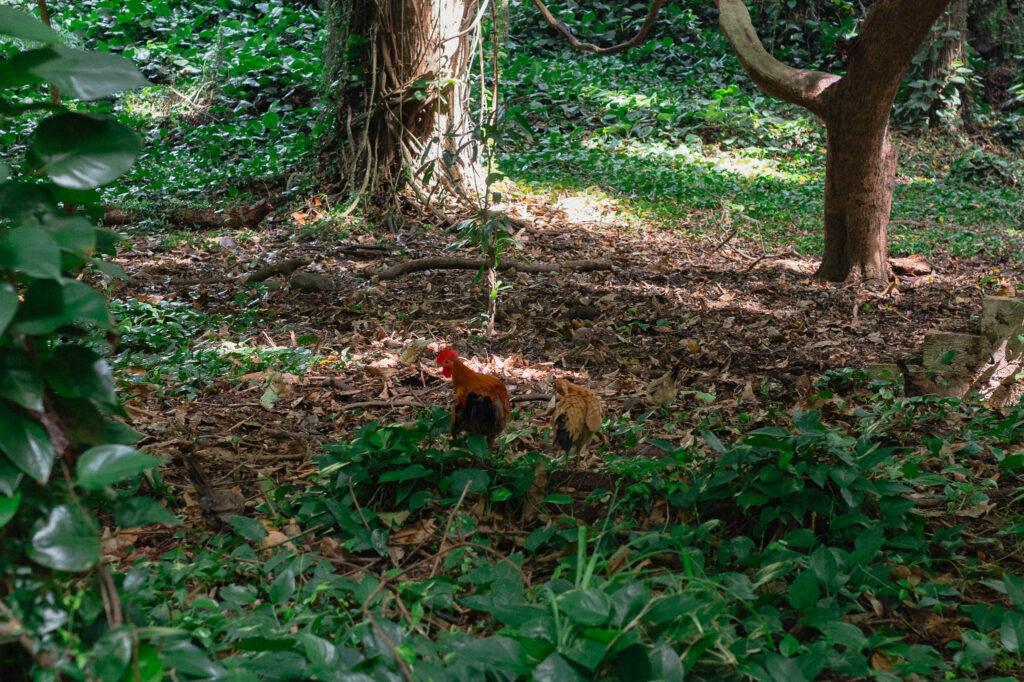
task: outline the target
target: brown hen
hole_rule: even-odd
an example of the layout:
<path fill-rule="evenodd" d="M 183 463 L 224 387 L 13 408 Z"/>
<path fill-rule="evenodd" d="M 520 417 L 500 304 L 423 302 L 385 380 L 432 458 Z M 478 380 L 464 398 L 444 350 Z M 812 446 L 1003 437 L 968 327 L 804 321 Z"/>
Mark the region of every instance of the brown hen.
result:
<path fill-rule="evenodd" d="M 574 449 L 578 464 L 587 445 L 601 425 L 603 417 L 603 401 L 588 389 L 571 383 L 563 378 L 555 383 L 556 393 L 562 397 L 555 407 L 551 417 L 551 426 L 555 443 L 564 450 L 567 466 L 570 449 Z"/>

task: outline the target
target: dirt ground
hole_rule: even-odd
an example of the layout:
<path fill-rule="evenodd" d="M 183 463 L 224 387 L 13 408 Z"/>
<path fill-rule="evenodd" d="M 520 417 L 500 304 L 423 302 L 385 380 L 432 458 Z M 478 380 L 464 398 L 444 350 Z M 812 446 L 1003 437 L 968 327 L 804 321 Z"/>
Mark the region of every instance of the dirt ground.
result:
<path fill-rule="evenodd" d="M 617 221 L 617 206 L 602 206 L 599 222 L 546 198 L 512 206 L 510 212 L 529 225 L 516 234 L 524 248 L 510 257 L 541 263 L 593 258 L 609 262 L 610 270 L 506 274 L 494 338 L 483 336 L 487 286 L 473 270 L 430 270 L 381 281 L 366 277 L 371 271 L 408 259 L 444 255 L 452 235 L 413 227 L 405 234 L 337 240 L 301 237 L 300 224 L 315 217 L 302 212 L 271 216 L 248 238 L 195 233 L 193 238 L 172 243 L 164 237 L 121 228 L 131 246 L 117 261 L 132 277 L 116 286 L 113 297 L 185 302 L 210 314 L 236 315 L 244 278 L 257 268 L 296 257 L 311 260 L 304 270 L 328 277 L 330 291 L 300 291 L 284 278 L 273 279 L 259 306 L 260 327 L 246 331 L 250 346 L 295 346 L 297 336 L 316 335 L 316 352 L 328 359 L 300 377 L 272 370 L 219 378 L 193 401 L 173 396 L 173 384 L 124 386 L 126 404 L 148 452 L 172 460 L 163 469 L 166 481 L 185 495 L 187 521 L 198 521 L 179 462 L 183 452 L 199 458 L 219 484 L 238 486 L 250 498 L 260 496 L 258 480 L 290 481 L 312 474 L 320 444 L 346 438 L 368 420 L 409 421 L 423 406 L 451 404 L 451 388 L 433 361 L 440 343 L 453 345 L 472 367 L 502 377 L 516 407 L 506 453 L 532 449 L 557 455 L 541 437 L 554 377 L 567 376 L 601 394 L 612 419 L 636 417 L 649 410 L 643 400 L 650 382 L 678 365 L 680 396 L 648 419 L 650 437 L 688 446 L 694 426 L 714 411 L 762 415 L 772 407 L 786 412 L 810 390 L 814 376 L 828 369 L 870 367 L 916 351 L 927 329 L 967 331 L 980 310 L 982 278 L 999 266 L 1003 279 L 1021 275 L 991 261 L 931 255 L 932 275 L 901 277 L 884 293 L 815 281 L 813 254 L 765 253 L 757 243 L 736 238 L 690 239 L 685 224 L 674 230 L 642 230 Z M 623 446 L 602 433 L 587 467 L 598 467 L 602 446 Z M 237 333 L 223 329 L 223 338 L 238 341 Z"/>

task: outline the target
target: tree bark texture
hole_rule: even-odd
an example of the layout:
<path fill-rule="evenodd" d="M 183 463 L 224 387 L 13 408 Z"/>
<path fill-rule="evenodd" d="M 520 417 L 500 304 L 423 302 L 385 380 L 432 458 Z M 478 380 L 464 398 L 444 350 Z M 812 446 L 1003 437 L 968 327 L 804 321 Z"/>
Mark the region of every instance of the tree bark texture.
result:
<path fill-rule="evenodd" d="M 480 0 L 332 0 L 330 7 L 331 36 L 328 54 L 328 73 L 335 91 L 337 173 L 352 198 L 369 197 L 382 216 L 395 214 L 400 191 L 411 184 L 420 194 L 441 190 L 460 191 L 467 172 L 474 164 L 465 160 L 473 138 L 467 114 L 465 80 L 479 26 L 476 14 Z"/>
<path fill-rule="evenodd" d="M 823 119 L 827 132 L 824 227 L 824 253 L 817 277 L 840 282 L 854 274 L 868 281 L 887 280 L 887 230 L 895 179 L 897 153 L 889 139 L 889 116 L 900 82 L 916 51 L 950 0 L 876 0 L 861 26 L 859 36 L 851 51 L 846 76 L 792 68 L 778 61 L 762 47 L 743 0 L 716 0 L 721 28 L 751 79 L 765 92 L 808 109 Z"/>

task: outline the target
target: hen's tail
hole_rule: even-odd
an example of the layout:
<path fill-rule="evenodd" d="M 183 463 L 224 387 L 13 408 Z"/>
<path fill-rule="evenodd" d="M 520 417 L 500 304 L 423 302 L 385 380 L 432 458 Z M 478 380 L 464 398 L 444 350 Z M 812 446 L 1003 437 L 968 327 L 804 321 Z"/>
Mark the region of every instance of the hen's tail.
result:
<path fill-rule="evenodd" d="M 568 427 L 568 418 L 566 414 L 560 414 L 555 421 L 555 443 L 567 453 L 568 453 L 572 446 L 572 436 Z"/>

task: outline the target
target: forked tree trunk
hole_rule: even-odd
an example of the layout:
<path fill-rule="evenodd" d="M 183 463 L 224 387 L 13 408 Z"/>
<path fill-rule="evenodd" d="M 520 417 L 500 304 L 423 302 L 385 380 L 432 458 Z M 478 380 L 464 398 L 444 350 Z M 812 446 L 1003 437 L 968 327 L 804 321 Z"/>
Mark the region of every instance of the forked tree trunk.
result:
<path fill-rule="evenodd" d="M 465 82 L 479 25 L 475 16 L 479 0 L 330 0 L 330 35 L 327 73 L 335 87 L 336 134 L 327 151 L 336 159 L 336 177 L 354 200 L 372 204 L 379 217 L 396 220 L 402 190 L 411 187 L 423 202 L 434 192 L 464 193 L 466 176 L 475 166 L 466 150 L 473 140 L 466 109 L 467 93 Z"/>
<path fill-rule="evenodd" d="M 853 275 L 869 281 L 887 280 L 887 230 L 895 179 L 897 153 L 889 139 L 888 125 L 890 113 L 902 76 L 932 24 L 951 0 L 876 0 L 863 23 L 844 77 L 785 66 L 765 51 L 751 23 L 750 16 L 742 0 L 715 0 L 720 12 L 720 25 L 751 79 L 766 92 L 812 111 L 824 121 L 827 131 L 826 185 L 824 219 L 824 253 L 817 277 L 840 282 Z"/>

